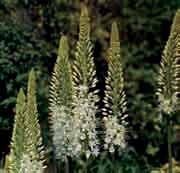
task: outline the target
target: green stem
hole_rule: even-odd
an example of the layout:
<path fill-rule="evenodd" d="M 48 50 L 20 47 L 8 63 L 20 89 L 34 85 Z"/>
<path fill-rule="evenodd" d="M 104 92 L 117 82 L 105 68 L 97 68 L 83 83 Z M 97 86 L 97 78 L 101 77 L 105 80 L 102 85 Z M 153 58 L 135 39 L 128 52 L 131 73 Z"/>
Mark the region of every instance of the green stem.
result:
<path fill-rule="evenodd" d="M 65 173 L 70 173 L 69 164 L 69 160 L 67 156 L 65 158 Z"/>
<path fill-rule="evenodd" d="M 89 171 L 87 170 L 88 164 L 88 159 L 86 159 L 84 163 L 84 172 L 82 173 L 87 173 Z"/>
<path fill-rule="evenodd" d="M 115 165 L 115 158 L 114 153 L 111 155 L 113 164 L 112 173 L 115 173 L 116 170 Z"/>
<path fill-rule="evenodd" d="M 171 138 L 172 140 L 172 133 L 171 135 L 172 130 L 171 132 L 172 128 L 172 126 L 170 122 L 168 125 L 168 151 L 169 165 L 169 173 L 173 173 L 173 169 L 172 156 L 172 143 Z"/>

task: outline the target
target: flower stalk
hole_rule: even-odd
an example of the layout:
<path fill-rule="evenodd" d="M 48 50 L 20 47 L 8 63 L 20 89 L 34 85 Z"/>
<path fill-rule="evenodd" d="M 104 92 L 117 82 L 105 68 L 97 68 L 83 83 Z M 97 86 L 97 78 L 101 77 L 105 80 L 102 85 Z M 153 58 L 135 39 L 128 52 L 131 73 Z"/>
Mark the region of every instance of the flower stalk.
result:
<path fill-rule="evenodd" d="M 68 41 L 66 36 L 62 36 L 60 40 L 59 48 L 58 51 L 58 55 L 55 66 L 54 65 L 54 70 L 52 74 L 52 78 L 50 88 L 50 100 L 49 98 L 50 106 L 50 110 L 51 114 L 50 121 L 51 128 L 53 140 L 55 159 L 58 160 L 63 160 L 65 164 L 64 169 L 65 169 L 65 173 L 69 173 L 70 169 L 69 166 L 69 157 L 73 157 L 74 155 L 74 149 L 71 144 L 74 137 L 73 135 L 73 131 L 71 130 L 72 124 L 72 88 L 71 69 L 69 61 L 69 50 Z"/>
<path fill-rule="evenodd" d="M 81 155 L 85 155 L 87 159 L 92 155 L 97 156 L 99 151 L 96 126 L 97 126 L 96 114 L 97 112 L 97 105 L 96 105 L 99 100 L 96 87 L 97 83 L 95 66 L 93 61 L 94 61 L 92 48 L 92 44 L 90 40 L 90 25 L 89 21 L 90 21 L 87 8 L 84 6 L 81 11 L 79 29 L 79 39 L 77 43 L 75 58 L 72 68 L 73 72 L 72 74 L 73 80 L 73 87 L 74 91 L 73 96 L 73 114 L 75 129 L 79 129 L 78 134 L 79 132 L 78 138 L 79 144 Z"/>
<path fill-rule="evenodd" d="M 158 88 L 157 93 L 160 105 L 160 109 L 161 113 L 167 121 L 167 133 L 168 151 L 169 169 L 169 173 L 173 173 L 172 158 L 173 160 L 172 151 L 172 137 L 173 119 L 173 115 L 179 108 L 180 81 L 180 67 L 179 63 L 180 59 L 180 23 L 179 25 L 180 19 L 180 10 L 178 10 L 174 18 L 169 37 L 163 52 L 162 57 L 161 64 L 158 81 Z"/>
<path fill-rule="evenodd" d="M 103 101 L 104 103 L 103 113 L 104 117 L 103 119 L 104 123 L 105 130 L 104 149 L 110 152 L 110 153 L 114 153 L 116 148 L 123 149 L 125 146 L 125 139 L 126 129 L 125 129 L 127 113 L 126 114 L 127 109 L 126 104 L 126 96 L 124 90 L 124 82 L 122 68 L 122 62 L 120 54 L 120 45 L 118 29 L 117 24 L 114 22 L 112 25 L 111 36 L 109 52 L 108 61 L 109 62 L 108 67 L 108 76 L 106 77 L 105 96 Z"/>

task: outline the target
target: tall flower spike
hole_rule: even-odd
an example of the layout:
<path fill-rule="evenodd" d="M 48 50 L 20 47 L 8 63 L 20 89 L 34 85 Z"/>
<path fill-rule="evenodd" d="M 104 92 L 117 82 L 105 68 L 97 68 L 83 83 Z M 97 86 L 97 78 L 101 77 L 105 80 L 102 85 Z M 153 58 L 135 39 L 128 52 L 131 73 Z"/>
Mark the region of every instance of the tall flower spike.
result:
<path fill-rule="evenodd" d="M 55 148 L 56 158 L 59 159 L 64 159 L 66 155 L 70 156 L 73 156 L 73 152 L 72 141 L 74 136 L 72 133 L 72 119 L 71 115 L 72 107 L 72 85 L 71 70 L 69 62 L 69 56 L 68 52 L 69 50 L 67 38 L 64 36 L 61 37 L 59 47 L 57 60 L 52 74 L 52 78 L 50 86 L 50 108 L 51 114 L 50 121 L 53 139 L 53 141 Z"/>
<path fill-rule="evenodd" d="M 44 148 L 42 142 L 41 132 L 40 127 L 38 120 L 38 114 L 36 98 L 36 79 L 34 70 L 32 69 L 29 74 L 28 85 L 27 99 L 26 118 L 24 124 L 25 122 L 26 130 L 25 128 L 26 138 L 27 140 L 25 146 L 26 146 L 26 150 L 25 154 L 26 154 L 32 159 L 30 160 L 35 160 L 39 161 L 43 164 L 45 160 L 44 152 Z"/>
<path fill-rule="evenodd" d="M 111 36 L 108 61 L 109 62 L 108 71 L 108 75 L 106 78 L 106 85 L 105 90 L 104 105 L 103 112 L 104 116 L 105 134 L 105 142 L 104 147 L 111 152 L 115 152 L 115 147 L 125 148 L 125 128 L 126 122 L 125 120 L 127 116 L 126 97 L 124 91 L 124 83 L 120 53 L 120 45 L 118 29 L 116 22 L 112 24 Z"/>
<path fill-rule="evenodd" d="M 177 32 L 175 33 L 180 33 L 180 9 L 178 9 L 174 18 L 174 19 L 171 29 L 171 33 Z"/>
<path fill-rule="evenodd" d="M 90 40 L 90 25 L 89 21 L 90 21 L 88 14 L 88 11 L 86 7 L 83 7 L 81 13 L 80 19 L 80 23 L 79 28 L 80 28 L 79 35 L 79 41 L 77 42 L 77 46 L 76 50 L 75 59 L 73 67 L 73 81 L 75 85 L 86 85 L 87 87 L 94 88 L 96 85 L 97 81 L 96 77 L 96 73 L 95 66 L 93 60 L 93 50 L 92 44 Z"/>
<path fill-rule="evenodd" d="M 158 88 L 157 93 L 160 104 L 160 110 L 170 115 L 170 114 L 178 109 L 179 105 L 179 100 L 178 96 L 180 93 L 180 64 L 179 66 L 180 58 L 180 23 L 179 25 L 180 19 L 180 10 L 178 10 L 175 17 L 171 28 L 171 32 L 168 40 L 165 47 L 162 55 L 162 59 L 160 64 L 160 68 L 158 82 Z"/>
<path fill-rule="evenodd" d="M 20 161 L 22 158 L 22 154 L 23 154 L 25 150 L 24 148 L 25 132 L 25 128 L 26 128 L 24 123 L 25 119 L 26 102 L 26 98 L 24 93 L 22 89 L 20 89 L 19 94 L 18 92 L 16 107 L 16 112 L 15 116 L 13 132 L 11 145 L 10 156 L 7 158 L 10 158 L 9 163 L 10 168 L 9 169 L 10 173 L 19 173 L 20 165 Z"/>
<path fill-rule="evenodd" d="M 85 154 L 88 158 L 91 155 L 98 155 L 98 144 L 96 126 L 96 118 L 95 116 L 97 112 L 97 108 L 96 104 L 99 99 L 97 94 L 97 90 L 95 88 L 97 83 L 95 66 L 93 61 L 93 57 L 92 44 L 90 40 L 90 26 L 88 12 L 87 8 L 83 7 L 81 12 L 80 21 L 79 41 L 77 42 L 77 46 L 74 63 L 73 64 L 73 84 L 74 92 L 73 97 L 74 103 L 73 108 L 74 117 L 73 115 L 74 121 L 75 129 L 79 129 L 79 133 L 78 140 L 77 148 L 81 148 L 81 153 Z"/>
<path fill-rule="evenodd" d="M 83 6 L 82 11 L 81 9 L 80 24 L 80 29 L 79 36 L 79 40 L 83 41 L 84 40 L 89 40 L 90 38 L 90 22 L 89 24 L 90 19 L 88 15 L 88 10 L 86 6 Z"/>

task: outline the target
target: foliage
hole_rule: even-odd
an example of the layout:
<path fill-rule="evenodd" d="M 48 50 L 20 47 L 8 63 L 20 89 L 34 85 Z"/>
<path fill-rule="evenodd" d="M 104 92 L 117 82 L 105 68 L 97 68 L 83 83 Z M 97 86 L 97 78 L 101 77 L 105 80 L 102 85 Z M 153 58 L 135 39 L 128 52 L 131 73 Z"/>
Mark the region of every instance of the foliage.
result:
<path fill-rule="evenodd" d="M 169 33 L 171 21 L 176 10 L 180 5 L 178 1 L 143 1 L 145 0 L 135 1 L 131 0 L 129 1 L 125 1 L 123 9 L 123 17 L 122 22 L 123 26 L 122 33 L 122 49 L 123 57 L 126 57 L 125 62 L 127 68 L 125 68 L 125 86 L 127 93 L 129 120 L 129 127 L 132 127 L 132 133 L 129 134 L 131 143 L 136 147 L 136 151 L 140 153 L 142 157 L 147 158 L 150 164 L 158 164 L 161 162 L 166 162 L 167 154 L 166 129 L 166 122 L 159 124 L 159 113 L 155 96 L 157 76 L 158 73 L 157 66 L 160 60 L 162 48 L 166 41 Z M 179 121 L 178 115 L 176 115 L 172 118 L 177 122 Z M 177 152 L 178 145 L 175 145 L 175 152 Z"/>
<path fill-rule="evenodd" d="M 103 154 L 100 159 L 99 158 L 96 164 L 93 164 L 96 166 L 92 169 L 92 173 L 94 171 L 98 173 L 100 173 L 107 172 L 107 173 L 111 172 L 115 172 L 122 173 L 120 172 L 127 173 L 137 173 L 142 171 L 145 173 L 149 173 L 150 171 L 149 165 L 148 165 L 147 161 L 143 160 L 141 159 L 143 158 L 139 158 L 138 153 L 135 152 L 133 148 L 129 147 L 128 148 L 118 155 L 116 155 L 116 159 L 113 159 L 112 155 L 111 158 L 107 153 L 103 153 Z"/>
<path fill-rule="evenodd" d="M 45 108 L 46 102 L 42 101 L 47 97 L 47 89 L 46 85 L 48 77 L 47 74 L 48 69 L 46 69 L 42 66 L 46 63 L 45 58 L 51 57 L 51 53 L 49 53 L 50 45 L 45 43 L 44 41 L 38 42 L 40 38 L 37 33 L 32 30 L 32 27 L 27 27 L 24 23 L 21 27 L 21 23 L 17 22 L 14 16 L 11 17 L 5 16 L 5 20 L 3 20 L 1 15 L 0 24 L 0 35 L 1 39 L 0 44 L 0 67 L 1 71 L 0 82 L 1 86 L 0 105 L 0 112 L 2 120 L 1 123 L 1 128 L 6 127 L 4 128 L 9 128 L 12 119 L 10 115 L 15 111 L 13 110 L 15 103 L 16 99 L 16 95 L 20 87 L 23 87 L 25 90 L 25 85 L 27 81 L 28 72 L 33 66 L 37 70 L 38 78 L 38 82 L 40 87 L 38 90 L 38 97 L 41 113 L 42 114 L 48 110 Z M 39 80 L 39 78 L 43 79 L 45 80 Z M 5 82 L 8 81 L 8 83 Z"/>

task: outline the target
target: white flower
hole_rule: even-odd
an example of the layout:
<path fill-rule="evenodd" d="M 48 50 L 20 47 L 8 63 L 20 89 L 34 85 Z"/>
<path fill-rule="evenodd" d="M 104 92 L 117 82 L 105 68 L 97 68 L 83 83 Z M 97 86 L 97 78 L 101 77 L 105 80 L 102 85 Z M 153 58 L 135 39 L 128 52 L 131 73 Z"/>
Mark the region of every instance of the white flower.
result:
<path fill-rule="evenodd" d="M 165 98 L 164 95 L 160 94 L 162 95 L 159 95 L 159 99 L 158 97 L 160 104 L 160 110 L 161 110 L 169 114 L 175 111 L 176 111 L 177 107 L 178 100 L 177 93 L 174 93 L 172 97 L 170 98 Z"/>
<path fill-rule="evenodd" d="M 82 147 L 80 152 L 85 154 L 87 158 L 89 158 L 91 154 L 97 156 L 99 152 L 99 148 L 98 147 L 99 143 L 97 138 L 96 123 L 96 119 L 95 114 L 96 116 L 97 109 L 96 105 L 95 105 L 97 101 L 97 97 L 91 93 L 88 93 L 88 88 L 85 86 L 79 86 L 78 91 L 79 91 L 77 95 L 74 97 L 73 122 L 74 129 L 79 129 L 78 141 L 77 145 L 81 144 Z"/>
<path fill-rule="evenodd" d="M 97 157 L 99 154 L 99 149 L 100 148 L 96 147 L 92 150 L 92 154 Z"/>
<path fill-rule="evenodd" d="M 86 158 L 88 159 L 90 157 L 91 153 L 88 149 L 86 152 Z"/>
<path fill-rule="evenodd" d="M 105 132 L 105 136 L 104 143 L 105 141 L 104 148 L 109 150 L 110 153 L 111 151 L 111 153 L 115 151 L 115 147 L 116 147 L 124 148 L 125 146 L 125 135 L 126 131 L 124 126 L 120 124 L 119 124 L 118 120 L 116 116 L 111 116 L 109 115 L 108 117 L 104 117 L 104 123 L 106 131 Z"/>
<path fill-rule="evenodd" d="M 28 155 L 24 154 L 21 161 L 19 173 L 43 173 L 44 168 L 42 163 L 41 162 L 36 160 L 32 160 Z"/>
<path fill-rule="evenodd" d="M 88 87 L 84 85 L 80 85 L 78 86 L 79 88 L 80 93 L 87 92 L 88 91 Z"/>
<path fill-rule="evenodd" d="M 62 106 L 54 106 L 54 108 L 52 112 L 52 118 L 51 122 L 52 122 L 53 137 L 53 141 L 55 148 L 56 153 L 56 157 L 59 159 L 65 158 L 66 154 L 67 155 L 71 157 L 78 157 L 82 154 L 86 155 L 86 157 L 90 157 L 91 154 L 97 156 L 99 152 L 96 128 L 96 119 L 95 114 L 96 116 L 97 109 L 96 105 L 97 97 L 91 93 L 88 93 L 88 88 L 85 86 L 79 86 L 78 90 L 78 94 L 73 97 L 74 101 L 73 102 L 73 111 L 69 108 Z"/>
<path fill-rule="evenodd" d="M 63 106 L 55 106 L 52 113 L 53 116 L 51 120 L 52 125 L 51 127 L 53 131 L 53 141 L 55 148 L 56 153 L 56 157 L 59 159 L 64 158 L 64 156 L 68 155 L 69 156 L 74 156 L 74 152 L 78 152 L 80 147 L 76 148 L 74 148 L 74 146 L 76 135 L 80 135 L 78 133 L 78 129 L 72 129 L 73 125 L 71 113 L 71 110 Z"/>
<path fill-rule="evenodd" d="M 111 145 L 109 149 L 109 152 L 112 153 L 115 151 L 114 146 Z"/>

